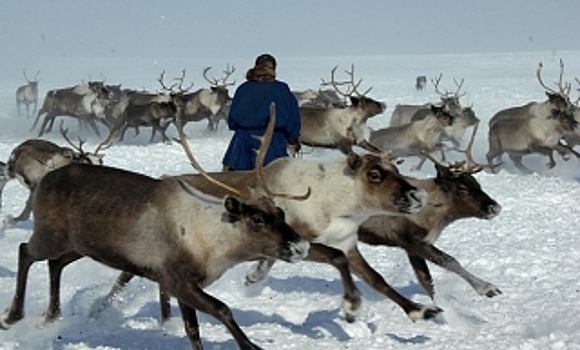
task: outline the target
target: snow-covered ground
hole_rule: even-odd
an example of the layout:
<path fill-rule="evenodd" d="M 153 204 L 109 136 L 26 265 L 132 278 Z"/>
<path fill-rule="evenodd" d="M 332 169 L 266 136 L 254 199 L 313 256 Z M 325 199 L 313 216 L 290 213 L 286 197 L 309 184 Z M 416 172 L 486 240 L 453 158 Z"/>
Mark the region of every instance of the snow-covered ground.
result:
<path fill-rule="evenodd" d="M 498 175 L 483 172 L 476 175 L 484 190 L 504 206 L 500 216 L 490 221 L 467 219 L 450 225 L 436 245 L 456 258 L 472 273 L 497 285 L 504 293 L 491 299 L 479 296 L 458 276 L 431 264 L 436 292 L 434 303 L 445 311 L 434 321 L 412 323 L 396 305 L 357 280 L 363 295 L 363 311 L 356 323 L 348 324 L 340 311 L 342 287 L 334 268 L 310 263 L 278 263 L 266 281 L 248 288 L 242 283 L 249 264 L 237 265 L 207 290 L 228 304 L 245 332 L 256 343 L 266 349 L 562 349 L 580 349 L 580 236 L 577 230 L 580 220 L 580 162 L 559 160 L 556 168 L 548 171 L 541 156 L 527 156 L 524 161 L 535 173 L 531 175 L 519 175 L 509 163 Z M 356 78 L 363 78 L 361 90 L 374 86 L 369 95 L 388 104 L 386 113 L 369 121 L 372 128 L 386 126 L 396 103 L 423 103 L 439 99 L 430 85 L 421 93 L 413 88 L 416 75 L 433 77 L 443 72 L 442 89 L 455 90 L 452 78 L 465 79 L 463 105 L 471 104 L 482 122 L 474 147 L 475 158 L 482 162 L 487 148 L 487 120 L 500 109 L 546 98 L 534 72 L 539 61 L 545 63 L 544 80 L 550 84 L 558 78 L 560 57 L 566 65 L 565 79 L 570 82 L 580 75 L 580 52 L 536 52 L 526 53 L 367 56 L 361 57 L 279 57 L 279 77 L 297 90 L 318 87 L 321 78 L 328 79 L 333 66 L 339 65 L 339 76 L 354 63 Z M 64 271 L 62 291 L 63 320 L 46 326 L 39 322 L 48 302 L 47 263 L 35 264 L 30 272 L 25 319 L 7 331 L 0 331 L 0 349 L 189 349 L 176 303 L 172 303 L 174 318 L 162 327 L 158 322 L 157 286 L 145 279 L 134 279 L 115 304 L 98 319 L 88 317 L 92 303 L 109 290 L 118 272 L 85 258 Z M 63 58 L 60 62 L 35 59 L 20 63 L 5 57 L 0 62 L 0 159 L 4 161 L 19 142 L 36 135 L 28 131 L 33 119 L 18 118 L 14 98 L 15 89 L 24 82 L 21 69 L 26 69 L 30 78 L 39 69 L 41 97 L 49 89 L 64 87 L 92 79 L 131 88 L 158 89 L 156 80 L 163 69 L 170 78 L 187 69 L 187 81 L 193 81 L 198 88 L 206 85 L 200 74 L 204 66 L 213 65 L 216 75 L 228 64 L 234 64 L 238 83 L 252 62 L 251 56 L 209 61 L 191 59 L 127 59 Z M 126 142 L 106 149 L 105 164 L 155 176 L 193 172 L 179 144 L 146 143 L 150 134 L 145 130 L 138 138 L 126 137 Z M 404 253 L 397 249 L 360 246 L 365 258 L 403 295 L 418 302 L 432 303 L 417 282 Z M 18 245 L 31 235 L 32 220 L 0 230 L 0 308 L 8 307 L 14 294 Z M 231 132 L 223 126 L 215 135 L 204 134 L 205 124 L 188 125 L 189 142 L 202 167 L 217 171 Z M 224 326 L 209 316 L 200 315 L 202 341 L 206 349 L 236 349 L 236 344 Z M 20 213 L 28 192 L 15 180 L 5 187 L 1 216 Z M 418 173 L 408 170 L 417 160 L 409 159 L 399 167 L 405 174 L 416 177 L 431 177 L 435 172 L 430 165 Z M 329 158 L 341 156 L 334 150 L 313 150 L 306 158 Z M 95 147 L 99 140 L 88 132 L 82 132 L 88 150 Z M 58 144 L 65 143 L 57 132 L 46 137 Z M 76 122 L 68 121 L 72 136 L 76 138 Z M 575 82 L 572 97 L 578 98 Z"/>

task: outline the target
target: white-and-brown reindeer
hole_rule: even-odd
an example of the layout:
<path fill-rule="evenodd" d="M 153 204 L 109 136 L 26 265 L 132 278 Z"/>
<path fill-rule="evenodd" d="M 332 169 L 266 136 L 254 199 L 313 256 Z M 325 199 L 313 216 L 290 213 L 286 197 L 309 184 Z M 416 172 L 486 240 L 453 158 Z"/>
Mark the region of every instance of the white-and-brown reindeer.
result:
<path fill-rule="evenodd" d="M 68 130 L 64 130 L 61 125 L 61 133 L 66 141 L 72 146 L 70 147 L 63 147 L 49 141 L 41 139 L 29 139 L 23 142 L 13 149 L 5 166 L 4 176 L 0 180 L 0 203 L 2 200 L 2 195 L 4 187 L 7 182 L 15 178 L 19 179 L 23 185 L 29 189 L 29 195 L 24 208 L 18 216 L 14 217 L 9 214 L 4 220 L 4 224 L 13 225 L 19 222 L 28 220 L 32 211 L 33 206 L 34 192 L 40 181 L 48 172 L 72 163 L 81 163 L 97 165 L 102 165 L 102 160 L 103 154 L 98 153 L 104 149 L 104 144 L 99 144 L 94 152 L 85 152 L 82 147 L 85 141 L 80 140 L 78 145 L 74 144 L 67 136 Z"/>
<path fill-rule="evenodd" d="M 467 161 L 448 165 L 444 165 L 433 158 L 428 156 L 434 162 L 437 173 L 436 178 L 418 179 L 408 178 L 409 182 L 426 190 L 428 194 L 427 204 L 417 213 L 397 217 L 381 215 L 371 217 L 360 226 L 358 231 L 359 241 L 370 245 L 398 247 L 404 249 L 420 283 L 433 300 L 435 292 L 433 282 L 426 260 L 457 274 L 470 284 L 479 295 L 492 297 L 501 293 L 498 287 L 477 277 L 468 271 L 452 256 L 437 248 L 434 244 L 446 227 L 458 220 L 467 218 L 492 219 L 500 213 L 502 207 L 483 190 L 474 175 L 488 166 L 476 163 L 473 159 L 471 151 L 477 128 L 476 124 L 470 143 L 465 151 Z M 373 277 L 382 281 L 381 276 Z"/>
<path fill-rule="evenodd" d="M 306 256 L 309 245 L 284 219 L 284 212 L 274 205 L 271 195 L 262 195 L 255 190 L 242 190 L 221 184 L 228 195 L 223 198 L 210 196 L 194 188 L 181 178 L 170 176 L 159 179 L 115 168 L 82 164 L 71 164 L 48 173 L 39 184 L 34 205 L 34 231 L 28 242 L 20 244 L 16 291 L 12 303 L 0 319 L 0 328 L 7 329 L 24 317 L 24 302 L 28 270 L 34 262 L 48 260 L 50 280 L 50 296 L 45 322 L 55 321 L 61 314 L 59 294 L 62 270 L 71 263 L 83 257 L 89 257 L 108 266 L 150 279 L 160 284 L 165 292 L 178 299 L 186 334 L 193 349 L 202 349 L 197 315 L 198 311 L 210 314 L 226 326 L 241 349 L 260 349 L 246 335 L 236 322 L 229 307 L 221 301 L 202 290 L 219 278 L 226 270 L 241 262 L 269 258 L 295 262 Z M 207 177 L 187 147 L 186 152 L 192 164 L 199 171 Z M 306 196 L 286 196 L 303 200 Z M 179 137 L 186 143 L 185 137 L 182 132 Z M 264 183 L 265 192 L 270 193 Z"/>
<path fill-rule="evenodd" d="M 430 319 L 440 312 L 439 308 L 414 302 L 404 297 L 386 283 L 377 284 L 375 280 L 367 277 L 377 274 L 360 255 L 352 253 L 356 247 L 358 226 L 368 218 L 376 214 L 403 215 L 417 212 L 425 204 L 425 193 L 423 189 L 411 185 L 399 173 L 396 167 L 392 164 L 390 155 L 367 154 L 363 155 L 352 153 L 347 157 L 330 161 L 315 161 L 289 157 L 277 159 L 264 168 L 262 177 L 269 188 L 278 192 L 292 192 L 303 191 L 305 182 L 311 185 L 310 198 L 298 203 L 284 198 L 276 198 L 276 203 L 285 211 L 288 222 L 302 235 L 311 242 L 311 249 L 307 260 L 328 263 L 339 269 L 345 290 L 342 306 L 348 321 L 354 321 L 360 310 L 360 295 L 350 284 L 350 264 L 357 265 L 357 275 L 372 287 L 379 291 L 399 305 L 412 320 Z M 212 173 L 212 177 L 236 187 L 255 186 L 255 171 Z M 179 176 L 191 185 L 213 195 L 222 196 L 225 191 L 197 174 Z M 274 263 L 272 259 L 267 259 L 256 264 L 247 275 L 247 282 L 251 283 L 265 277 Z M 131 275 L 123 274 L 107 298 L 114 296 L 129 279 Z"/>
<path fill-rule="evenodd" d="M 21 114 L 21 105 L 24 105 L 26 109 L 26 116 L 29 117 L 32 115 L 36 114 L 38 99 L 38 85 L 39 81 L 38 76 L 40 72 L 38 71 L 32 80 L 27 78 L 26 72 L 22 71 L 27 84 L 21 86 L 17 88 L 16 95 L 16 101 L 18 112 L 18 116 L 22 115 Z M 30 112 L 30 105 L 33 105 L 33 109 L 32 114 Z"/>
<path fill-rule="evenodd" d="M 580 154 L 561 141 L 565 134 L 577 128 L 578 122 L 575 118 L 575 106 L 571 103 L 569 95 L 571 86 L 563 83 L 564 64 L 560 59 L 560 70 L 559 79 L 557 83 L 558 91 L 546 86 L 541 77 L 542 63 L 539 64 L 536 70 L 536 76 L 541 86 L 546 90 L 547 100 L 543 102 L 531 102 L 525 105 L 501 110 L 492 117 L 488 124 L 489 128 L 488 135 L 489 149 L 486 155 L 489 165 L 496 159 L 501 159 L 502 154 L 507 153 L 518 170 L 523 173 L 531 173 L 529 169 L 523 165 L 522 160 L 523 156 L 535 153 L 543 154 L 549 157 L 549 163 L 545 164 L 549 168 L 553 168 L 556 164 L 552 155 L 553 151 L 566 155 L 572 154 L 580 159 Z"/>
<path fill-rule="evenodd" d="M 366 121 L 371 118 L 384 112 L 386 108 L 385 104 L 372 99 L 366 96 L 372 88 L 367 89 L 364 93 L 360 93 L 358 89 L 363 79 L 355 83 L 354 72 L 354 65 L 352 65 L 351 70 L 346 72 L 350 77 L 350 81 L 337 82 L 334 77 L 337 66 L 332 69 L 330 82 L 323 81 L 323 85 L 331 85 L 337 93 L 349 99 L 352 104 L 343 108 L 331 107 L 327 108 L 309 107 L 300 107 L 301 120 L 302 124 L 300 142 L 305 145 L 316 147 L 333 148 L 338 149 L 345 154 L 350 154 L 354 145 L 359 146 L 372 152 L 380 151 L 368 142 L 365 137 L 367 130 Z M 345 92 L 339 88 L 343 85 L 348 85 Z"/>
<path fill-rule="evenodd" d="M 382 150 L 386 152 L 390 152 L 396 157 L 403 157 L 416 156 L 420 158 L 420 162 L 413 169 L 420 170 L 425 161 L 425 153 L 429 154 L 440 148 L 441 136 L 445 127 L 450 125 L 454 122 L 454 117 L 442 107 L 431 106 L 431 112 L 424 118 L 402 126 L 392 126 L 377 130 L 371 130 L 369 139 L 370 143 Z"/>

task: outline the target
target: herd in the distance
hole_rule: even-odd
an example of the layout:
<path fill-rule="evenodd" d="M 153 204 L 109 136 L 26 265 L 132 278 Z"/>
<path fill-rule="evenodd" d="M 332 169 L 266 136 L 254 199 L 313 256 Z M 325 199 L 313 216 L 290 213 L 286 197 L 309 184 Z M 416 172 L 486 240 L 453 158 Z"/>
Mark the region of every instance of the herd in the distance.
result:
<path fill-rule="evenodd" d="M 22 214 L 4 219 L 9 226 L 33 217 L 35 227 L 28 242 L 20 244 L 16 290 L 12 303 L 0 318 L 0 329 L 7 329 L 24 317 L 24 300 L 28 271 L 34 262 L 48 260 L 50 295 L 46 323 L 60 319 L 60 275 L 65 266 L 85 256 L 122 271 L 109 294 L 95 301 L 90 316 L 98 317 L 134 276 L 143 276 L 159 284 L 161 320 L 170 318 L 169 298 L 177 298 L 186 333 L 193 349 L 202 348 L 196 311 L 210 314 L 225 325 L 241 349 L 258 349 L 235 321 L 228 306 L 203 290 L 231 267 L 243 261 L 256 261 L 245 276 L 248 284 L 264 280 L 277 260 L 292 262 L 304 260 L 330 264 L 338 270 L 344 290 L 342 307 L 346 320 L 354 323 L 362 307 L 361 295 L 352 274 L 397 304 L 412 321 L 432 319 L 443 311 L 438 306 L 419 304 L 398 293 L 362 255 L 357 243 L 403 248 L 421 286 L 433 301 L 436 289 L 426 261 L 458 274 L 481 296 L 493 297 L 501 293 L 500 288 L 466 270 L 454 257 L 434 246 L 444 229 L 455 221 L 466 218 L 489 220 L 501 213 L 501 205 L 483 190 L 474 175 L 483 169 L 498 170 L 500 156 L 506 152 L 520 171 L 529 172 L 520 161 L 525 154 L 539 153 L 550 157 L 549 167 L 555 166 L 553 154 L 580 156 L 573 148 L 577 143 L 578 108 L 570 101 L 571 85 L 563 81 L 563 62 L 555 90 L 544 84 L 539 64 L 536 77 L 547 95 L 547 100 L 499 111 L 489 122 L 489 149 L 486 164 L 476 163 L 471 150 L 480 124 L 472 108 L 460 105 L 462 79 L 453 92 L 440 91 L 441 75 L 431 80 L 442 100 L 422 105 L 396 105 L 388 127 L 368 131 L 367 120 L 385 112 L 386 104 L 368 97 L 369 89 L 362 93 L 352 65 L 346 81 L 336 81 L 336 66 L 321 88 L 295 92 L 302 118 L 301 144 L 340 150 L 345 156 L 330 160 L 314 160 L 304 156 L 281 158 L 264 167 L 263 160 L 275 125 L 275 107 L 271 107 L 271 119 L 258 154 L 255 171 L 206 173 L 196 162 L 183 128 L 190 121 L 208 120 L 208 131 L 215 131 L 228 114 L 230 78 L 236 69 L 227 66 L 221 79 L 209 78 L 210 67 L 201 73 L 210 86 L 190 93 L 192 85 L 185 87 L 185 71 L 168 86 L 162 72 L 158 79 L 161 93 L 130 90 L 96 81 L 64 89 L 49 90 L 37 114 L 38 74 L 17 90 L 18 112 L 24 104 L 27 116 L 36 116 L 33 128 L 40 124 L 39 137 L 51 131 L 56 117 L 75 117 L 81 126 L 88 125 L 100 137 L 99 126 L 108 129 L 108 134 L 92 153 L 71 141 L 62 125 L 60 131 L 70 147 L 62 147 L 42 139 L 25 140 L 12 151 L 0 177 L 0 199 L 5 182 L 17 177 L 31 190 Z M 170 124 L 176 128 L 180 145 L 196 173 L 156 178 L 103 165 L 101 152 L 116 142 L 122 142 L 126 128 L 152 127 L 151 141 L 158 132 L 164 142 L 170 139 L 166 132 Z M 400 172 L 397 166 L 403 157 L 419 157 L 419 162 L 414 168 L 419 169 L 427 159 L 435 164 L 436 175 L 421 180 Z M 463 161 L 447 162 L 445 151 L 454 150 Z M 425 88 L 427 78 L 417 77 L 417 89 Z M 466 146 L 462 149 L 464 135 L 469 128 L 473 130 Z M 355 146 L 365 149 L 363 153 L 355 152 Z"/>

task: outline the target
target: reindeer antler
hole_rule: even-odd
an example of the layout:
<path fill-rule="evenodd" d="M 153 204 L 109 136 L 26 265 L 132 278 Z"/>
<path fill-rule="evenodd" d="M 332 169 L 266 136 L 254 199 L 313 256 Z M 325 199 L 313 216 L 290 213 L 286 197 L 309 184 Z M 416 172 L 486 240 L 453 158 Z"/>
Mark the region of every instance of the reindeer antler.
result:
<path fill-rule="evenodd" d="M 331 85 L 335 90 L 338 94 L 344 97 L 349 97 L 356 93 L 358 97 L 363 97 L 367 95 L 372 89 L 371 87 L 361 94 L 358 90 L 358 88 L 362 82 L 362 79 L 355 83 L 354 74 L 354 64 L 351 64 L 351 71 L 345 70 L 345 71 L 350 77 L 350 81 L 336 82 L 335 77 L 335 73 L 338 66 L 335 66 L 331 71 L 331 81 L 327 82 L 322 79 L 321 85 L 326 86 Z M 342 85 L 348 85 L 349 87 L 346 92 L 341 91 L 338 86 Z"/>
<path fill-rule="evenodd" d="M 257 153 L 256 160 L 256 172 L 259 182 L 268 196 L 273 197 L 279 197 L 298 200 L 306 200 L 310 195 L 311 190 L 309 186 L 305 195 L 294 195 L 282 193 L 274 193 L 268 188 L 264 179 L 263 169 L 265 157 L 270 145 L 276 121 L 276 111 L 275 104 L 273 101 L 270 105 L 270 119 L 266 131 L 263 136 L 252 136 L 261 142 L 261 147 L 255 152 Z"/>
<path fill-rule="evenodd" d="M 82 148 L 83 144 L 87 141 L 81 139 L 79 135 L 79 144 L 78 146 L 71 141 L 68 137 L 67 134 L 69 130 L 68 129 L 68 128 L 65 129 L 63 125 L 64 124 L 61 120 L 60 127 L 60 132 L 67 143 L 68 143 L 75 149 L 82 154 L 86 154 Z"/>
<path fill-rule="evenodd" d="M 188 88 L 183 89 L 183 83 L 185 78 L 186 72 L 185 68 L 182 72 L 182 73 L 181 77 L 175 78 L 173 79 L 177 82 L 168 87 L 165 85 L 164 80 L 165 71 L 162 71 L 158 80 L 163 90 L 167 91 L 173 94 L 181 94 L 185 93 L 191 89 L 194 85 L 193 81 Z M 178 90 L 176 92 L 175 89 L 177 86 Z"/>
<path fill-rule="evenodd" d="M 211 80 L 207 75 L 207 73 L 212 69 L 211 65 L 203 69 L 202 75 L 207 82 L 210 83 L 211 86 L 216 87 L 220 87 L 224 88 L 228 86 L 232 86 L 236 84 L 235 79 L 232 83 L 227 83 L 228 78 L 235 72 L 235 67 L 232 65 L 230 69 L 229 63 L 223 72 L 224 76 L 221 80 L 221 84 L 220 82 L 217 78 L 213 78 L 212 76 Z"/>

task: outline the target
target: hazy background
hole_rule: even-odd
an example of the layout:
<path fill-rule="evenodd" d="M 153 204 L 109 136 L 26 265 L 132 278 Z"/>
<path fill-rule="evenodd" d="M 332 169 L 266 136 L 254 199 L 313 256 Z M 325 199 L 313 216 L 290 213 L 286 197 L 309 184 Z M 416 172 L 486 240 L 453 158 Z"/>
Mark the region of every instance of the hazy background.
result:
<path fill-rule="evenodd" d="M 431 0 L 377 1 L 365 0 L 253 1 L 173 1 L 113 0 L 81 1 L 77 0 L 35 1 L 0 0 L 0 45 L 2 56 L 19 61 L 29 61 L 77 57 L 163 57 L 190 56 L 200 58 L 233 58 L 241 56 L 254 56 L 261 51 L 269 51 L 278 56 L 290 56 L 416 54 L 476 52 L 501 52 L 580 49 L 580 2 L 575 0 L 554 1 L 538 0 L 435 1 Z"/>

